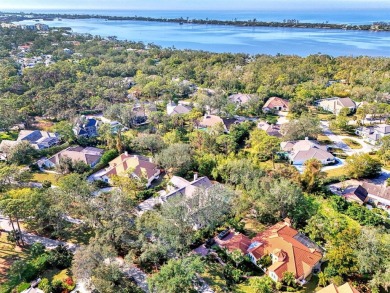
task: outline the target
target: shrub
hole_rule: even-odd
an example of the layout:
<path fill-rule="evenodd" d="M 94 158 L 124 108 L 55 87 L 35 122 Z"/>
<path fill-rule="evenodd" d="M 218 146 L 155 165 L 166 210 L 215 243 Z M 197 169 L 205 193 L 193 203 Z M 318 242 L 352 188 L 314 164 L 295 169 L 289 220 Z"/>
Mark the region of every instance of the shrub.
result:
<path fill-rule="evenodd" d="M 110 161 L 117 157 L 119 154 L 117 150 L 109 150 L 102 155 L 99 165 L 100 164 L 104 165 L 103 166 L 107 165 Z"/>
<path fill-rule="evenodd" d="M 39 284 L 38 287 L 40 289 L 46 293 L 48 293 L 52 291 L 52 290 L 49 280 L 47 278 L 43 278 Z"/>
<path fill-rule="evenodd" d="M 48 266 L 49 262 L 49 258 L 48 254 L 43 254 L 39 256 L 31 261 L 31 264 L 34 268 L 36 272 L 36 274 L 42 273 Z"/>
<path fill-rule="evenodd" d="M 58 246 L 54 249 L 50 251 L 49 256 L 49 261 L 52 266 L 60 269 L 64 269 L 70 267 L 72 262 L 73 256 L 72 252 L 68 250 L 65 246 L 61 245 L 59 246 Z"/>
<path fill-rule="evenodd" d="M 41 255 L 45 252 L 45 246 L 42 244 L 38 242 L 33 244 L 32 244 L 30 248 L 30 253 L 33 258 L 35 258 Z"/>
<path fill-rule="evenodd" d="M 16 288 L 16 290 L 18 293 L 22 292 L 27 289 L 30 288 L 31 285 L 29 284 L 31 283 L 24 282 L 20 283 Z"/>
<path fill-rule="evenodd" d="M 46 188 L 50 188 L 52 184 L 51 181 L 47 180 L 44 180 L 42 183 L 42 187 L 48 189 Z"/>

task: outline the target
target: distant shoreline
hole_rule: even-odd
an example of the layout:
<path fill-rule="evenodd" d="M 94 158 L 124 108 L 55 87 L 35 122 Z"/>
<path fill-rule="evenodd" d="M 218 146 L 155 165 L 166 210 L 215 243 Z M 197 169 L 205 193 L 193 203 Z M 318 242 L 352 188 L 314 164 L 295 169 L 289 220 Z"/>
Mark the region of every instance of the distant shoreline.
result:
<path fill-rule="evenodd" d="M 0 21 L 11 22 L 27 20 L 42 19 L 45 21 L 50 21 L 56 18 L 65 19 L 102 19 L 108 21 L 146 21 L 157 22 L 176 23 L 180 25 L 191 24 L 216 25 L 221 25 L 243 27 L 270 27 L 293 28 L 327 29 L 360 30 L 369 31 L 390 31 L 390 22 L 375 22 L 371 24 L 350 25 L 346 24 L 318 23 L 302 23 L 296 19 L 286 19 L 282 21 L 263 21 L 255 19 L 245 21 L 243 20 L 222 20 L 204 19 L 174 18 L 159 18 L 136 16 L 112 16 L 88 14 L 78 14 L 30 13 L 0 12 L 2 14 L 7 16 L 0 17 Z"/>

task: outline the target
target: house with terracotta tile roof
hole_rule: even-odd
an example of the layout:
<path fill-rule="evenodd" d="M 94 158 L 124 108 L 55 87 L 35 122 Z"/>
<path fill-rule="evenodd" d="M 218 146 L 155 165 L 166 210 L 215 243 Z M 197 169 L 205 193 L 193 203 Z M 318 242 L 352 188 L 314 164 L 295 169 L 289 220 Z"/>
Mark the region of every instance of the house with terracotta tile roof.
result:
<path fill-rule="evenodd" d="M 218 245 L 222 248 L 225 248 L 227 251 L 232 252 L 238 250 L 244 255 L 246 255 L 251 244 L 251 239 L 248 237 L 240 233 L 234 233 L 233 237 L 228 237 L 223 240 L 223 239 L 218 241 Z"/>
<path fill-rule="evenodd" d="M 154 164 L 150 158 L 145 157 L 137 155 L 131 155 L 126 152 L 109 162 L 109 166 L 105 169 L 97 172 L 95 174 L 91 175 L 91 179 L 96 180 L 101 180 L 108 183 L 110 182 L 110 177 L 115 175 L 120 176 L 131 176 L 135 178 L 140 179 L 145 178 L 147 181 L 147 187 L 149 187 L 153 180 L 157 179 L 160 174 L 160 169 Z"/>
<path fill-rule="evenodd" d="M 322 165 L 326 165 L 334 163 L 336 159 L 328 150 L 327 146 L 320 145 L 317 141 L 307 139 L 303 140 L 293 141 L 281 142 L 281 150 L 286 152 L 291 164 L 296 165 L 303 165 L 307 160 L 312 159 L 316 159 L 320 161 Z"/>
<path fill-rule="evenodd" d="M 86 164 L 91 167 L 94 167 L 100 160 L 104 151 L 104 150 L 92 147 L 85 147 L 77 146 L 75 147 L 69 147 L 59 152 L 53 156 L 46 160 L 42 161 L 42 166 L 43 165 L 49 168 L 52 168 L 59 165 L 62 159 L 67 158 L 71 159 L 73 162 L 80 161 L 84 162 Z"/>
<path fill-rule="evenodd" d="M 313 271 L 320 269 L 321 261 L 323 254 L 322 249 L 314 243 L 308 238 L 291 227 L 290 222 L 286 219 L 284 222 L 280 222 L 254 237 L 248 250 L 248 254 L 252 262 L 256 264 L 262 257 L 267 255 L 271 256 L 272 262 L 271 266 L 264 269 L 267 275 L 276 282 L 282 280 L 284 272 L 290 272 L 294 274 L 297 282 L 304 284 Z"/>
<path fill-rule="evenodd" d="M 316 292 L 319 293 L 361 293 L 348 283 L 346 283 L 340 286 L 337 286 L 333 284 L 331 284 L 324 288 Z"/>
<path fill-rule="evenodd" d="M 269 112 L 288 111 L 289 107 L 289 101 L 278 97 L 270 97 L 266 102 L 262 108 L 263 112 L 265 113 Z"/>

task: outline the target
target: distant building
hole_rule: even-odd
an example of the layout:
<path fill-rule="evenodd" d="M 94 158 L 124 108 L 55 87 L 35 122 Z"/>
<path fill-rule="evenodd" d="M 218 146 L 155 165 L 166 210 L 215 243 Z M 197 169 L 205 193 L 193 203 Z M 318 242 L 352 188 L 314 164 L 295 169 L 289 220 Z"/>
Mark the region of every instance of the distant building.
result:
<path fill-rule="evenodd" d="M 277 137 L 282 137 L 282 135 L 280 132 L 280 125 L 276 124 L 270 124 L 265 121 L 260 121 L 259 123 L 258 121 L 257 127 L 262 130 L 263 130 L 269 135 Z"/>
<path fill-rule="evenodd" d="M 288 111 L 289 107 L 289 101 L 278 97 L 272 97 L 268 99 L 262 108 L 263 112 L 265 113 L 269 112 Z"/>
<path fill-rule="evenodd" d="M 336 115 L 340 113 L 341 109 L 345 108 L 349 109 L 350 113 L 355 112 L 357 107 L 355 102 L 352 99 L 348 98 L 333 97 L 333 98 L 326 99 L 320 100 L 316 102 L 317 106 Z"/>
<path fill-rule="evenodd" d="M 80 161 L 84 162 L 86 164 L 91 167 L 94 167 L 100 160 L 104 151 L 104 150 L 92 147 L 88 147 L 84 148 L 80 146 L 70 147 L 64 150 L 59 152 L 50 158 L 43 161 L 41 164 L 49 168 L 52 168 L 59 165 L 62 159 L 67 158 L 71 159 L 73 162 Z"/>
<path fill-rule="evenodd" d="M 232 125 L 237 124 L 239 124 L 244 121 L 233 118 L 222 118 L 216 115 L 214 115 L 206 114 L 200 122 L 198 127 L 206 129 L 208 128 L 212 128 L 220 124 L 224 130 L 225 133 L 228 133 Z"/>
<path fill-rule="evenodd" d="M 368 127 L 360 127 L 356 129 L 355 133 L 360 136 L 367 142 L 371 144 L 378 144 L 383 137 L 390 135 L 390 125 L 384 124 L 377 124 L 379 125 Z"/>
<path fill-rule="evenodd" d="M 97 119 L 93 118 L 87 118 L 83 116 L 82 116 L 76 124 L 73 129 L 74 134 L 78 137 L 85 137 L 89 138 L 98 136 L 98 130 L 99 122 Z"/>
<path fill-rule="evenodd" d="M 59 137 L 57 133 L 53 133 L 45 131 L 35 130 L 21 130 L 17 139 L 17 141 L 28 141 L 34 148 L 39 149 L 43 149 L 51 147 L 59 143 Z"/>
<path fill-rule="evenodd" d="M 189 113 L 191 110 L 192 109 L 188 106 L 184 105 L 181 104 L 177 105 L 173 102 L 169 102 L 167 105 L 167 115 L 170 116 L 177 115 L 181 115 Z"/>
<path fill-rule="evenodd" d="M 252 96 L 248 94 L 244 94 L 238 93 L 239 94 L 234 94 L 229 96 L 228 99 L 230 102 L 236 104 L 238 106 L 242 106 L 248 103 L 252 98 Z"/>

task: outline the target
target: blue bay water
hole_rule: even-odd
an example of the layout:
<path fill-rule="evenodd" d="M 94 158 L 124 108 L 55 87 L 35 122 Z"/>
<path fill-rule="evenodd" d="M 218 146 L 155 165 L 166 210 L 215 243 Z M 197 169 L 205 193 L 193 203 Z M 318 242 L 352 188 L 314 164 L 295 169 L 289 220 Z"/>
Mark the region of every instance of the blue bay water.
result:
<path fill-rule="evenodd" d="M 53 27 L 65 26 L 70 27 L 77 33 L 86 33 L 103 36 L 116 36 L 122 40 L 141 41 L 147 44 L 152 43 L 166 47 L 174 47 L 178 49 L 190 49 L 217 52 L 245 53 L 250 54 L 291 54 L 303 56 L 319 53 L 328 54 L 334 56 L 356 56 L 360 55 L 377 56 L 390 56 L 390 32 L 352 31 L 324 29 L 278 28 L 264 27 L 240 27 L 230 26 L 185 24 L 139 21 L 106 21 L 102 19 L 64 19 L 60 21 L 56 20 L 43 22 Z M 133 15 L 168 18 L 179 17 L 219 19 L 234 19 L 233 16 L 238 19 L 251 19 L 255 18 L 267 21 L 289 19 L 295 18 L 301 21 L 319 22 L 328 21 L 332 23 L 356 23 L 360 22 L 367 23 L 378 20 L 389 21 L 389 14 L 379 11 L 346 13 L 314 12 L 301 12 L 293 11 L 288 15 L 281 12 L 256 12 L 252 12 L 244 11 L 240 12 L 182 11 L 112 11 L 108 12 L 90 11 L 66 11 L 67 13 L 129 16 Z M 32 21 L 24 21 L 21 23 L 36 23 Z M 359 17 L 359 13 L 365 15 Z M 264 18 L 268 14 L 268 19 Z"/>

